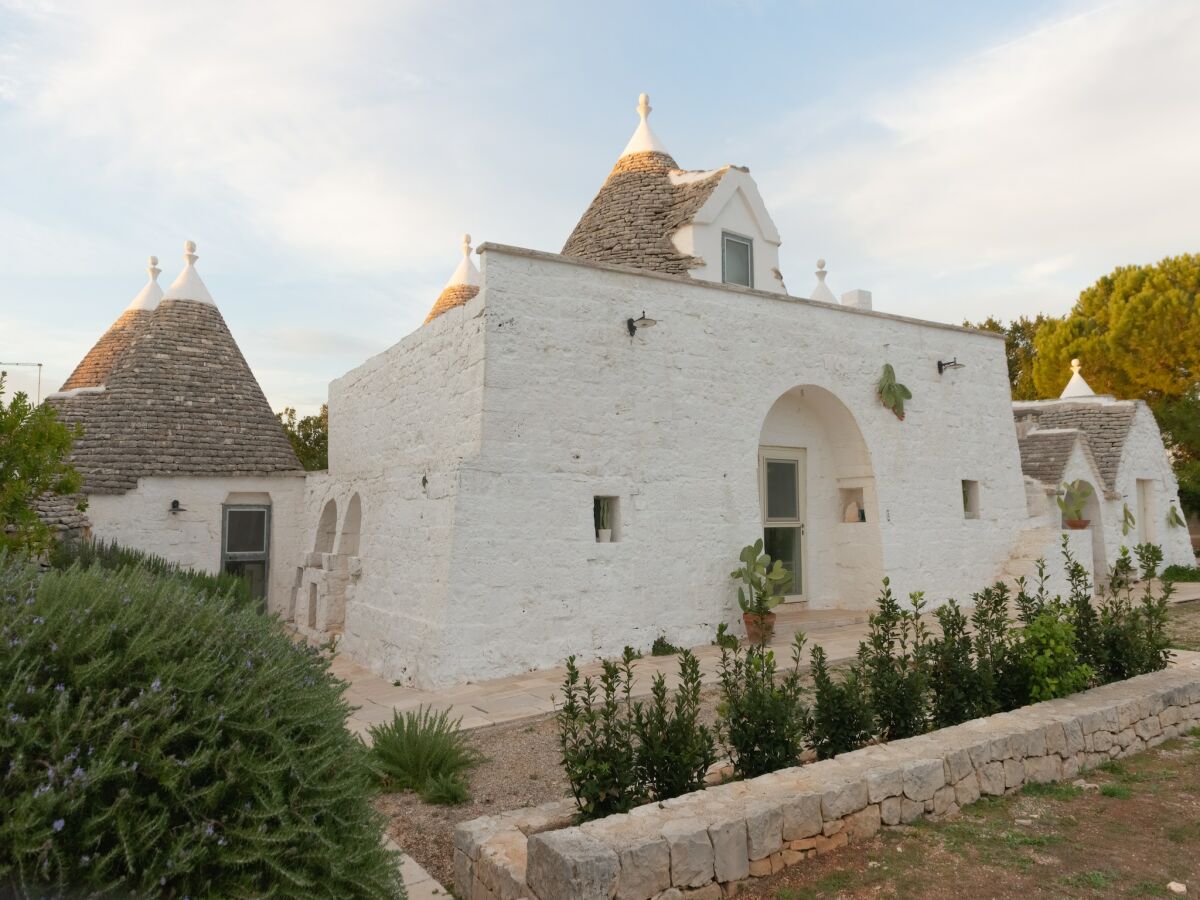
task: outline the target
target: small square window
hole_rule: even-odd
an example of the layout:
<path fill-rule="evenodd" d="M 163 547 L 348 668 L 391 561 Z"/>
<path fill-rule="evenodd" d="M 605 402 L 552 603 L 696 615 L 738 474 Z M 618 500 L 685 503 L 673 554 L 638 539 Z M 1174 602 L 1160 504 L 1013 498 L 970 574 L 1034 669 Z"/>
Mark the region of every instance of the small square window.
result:
<path fill-rule="evenodd" d="M 593 513 L 595 533 L 597 542 L 602 543 L 617 542 L 620 534 L 619 498 L 614 496 L 595 496 L 593 500 Z"/>
<path fill-rule="evenodd" d="M 965 480 L 961 481 L 964 518 L 977 520 L 980 516 L 979 489 L 979 482 L 972 480 Z"/>
<path fill-rule="evenodd" d="M 732 234 L 724 233 L 722 243 L 722 281 L 727 283 L 753 287 L 753 256 L 752 239 Z"/>

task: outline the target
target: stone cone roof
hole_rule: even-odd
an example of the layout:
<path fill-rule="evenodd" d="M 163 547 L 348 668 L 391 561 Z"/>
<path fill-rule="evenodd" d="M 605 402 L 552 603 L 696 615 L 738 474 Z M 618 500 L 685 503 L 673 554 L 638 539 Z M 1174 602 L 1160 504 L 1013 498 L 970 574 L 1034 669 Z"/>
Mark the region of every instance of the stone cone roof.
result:
<path fill-rule="evenodd" d="M 480 289 L 480 273 L 471 260 L 471 238 L 469 234 L 464 234 L 461 241 L 462 258 L 448 282 L 438 297 L 423 324 L 427 324 L 450 309 L 463 305 L 476 296 Z"/>
<path fill-rule="evenodd" d="M 1125 444 L 1136 414 L 1137 404 L 1131 400 L 1107 403 L 1062 401 L 1058 402 L 1042 401 L 1033 408 L 1018 408 L 1013 411 L 1019 425 L 1024 422 L 1031 426 L 1020 440 L 1023 473 L 1046 483 L 1057 483 L 1071 446 L 1076 439 L 1083 439 L 1086 454 L 1090 456 L 1103 482 L 1101 486 L 1108 495 L 1113 494 Z"/>
<path fill-rule="evenodd" d="M 71 460 L 83 476 L 85 493 L 120 493 L 135 487 L 139 477 L 191 475 L 258 475 L 302 469 L 289 442 L 220 313 L 212 301 L 167 298 L 128 327 L 126 344 L 113 358 L 104 379 L 104 392 L 52 397 L 63 421 L 84 425 L 84 435 L 75 444 Z"/>
<path fill-rule="evenodd" d="M 591 261 L 601 262 L 684 276 L 701 262 L 691 256 L 680 253 L 671 241 L 673 233 L 690 222 L 712 193 L 728 167 L 716 171 L 706 177 L 692 178 L 676 183 L 672 176 L 685 174 L 670 155 L 655 150 L 625 154 L 620 158 L 563 247 L 561 254 Z"/>
<path fill-rule="evenodd" d="M 104 385 L 118 360 L 125 353 L 137 332 L 152 313 L 142 309 L 126 309 L 100 338 L 80 362 L 62 387 L 62 392 L 87 387 L 100 387 Z"/>

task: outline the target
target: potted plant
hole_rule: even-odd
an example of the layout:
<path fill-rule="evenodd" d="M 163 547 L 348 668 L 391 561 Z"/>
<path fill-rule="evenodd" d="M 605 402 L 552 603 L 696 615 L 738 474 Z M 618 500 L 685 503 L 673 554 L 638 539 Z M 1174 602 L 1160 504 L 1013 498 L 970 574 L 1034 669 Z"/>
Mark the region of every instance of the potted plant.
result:
<path fill-rule="evenodd" d="M 746 546 L 740 553 L 741 566 L 731 573 L 731 577 L 744 582 L 738 589 L 738 601 L 741 608 L 748 637 L 752 643 L 761 645 L 769 641 L 774 632 L 776 615 L 772 610 L 784 601 L 784 592 L 791 581 L 791 575 L 779 560 L 772 561 L 771 557 L 763 552 L 763 540 L 759 539 L 755 544 Z"/>
<path fill-rule="evenodd" d="M 607 543 L 611 542 L 612 533 L 611 522 L 611 502 L 606 498 L 602 498 L 597 506 L 597 541 L 601 543 Z"/>
<path fill-rule="evenodd" d="M 1061 487 L 1061 496 L 1057 497 L 1057 502 L 1067 527 L 1074 530 L 1086 529 L 1091 521 L 1082 518 L 1085 505 L 1092 495 L 1092 488 L 1080 479 L 1069 483 L 1063 483 Z"/>

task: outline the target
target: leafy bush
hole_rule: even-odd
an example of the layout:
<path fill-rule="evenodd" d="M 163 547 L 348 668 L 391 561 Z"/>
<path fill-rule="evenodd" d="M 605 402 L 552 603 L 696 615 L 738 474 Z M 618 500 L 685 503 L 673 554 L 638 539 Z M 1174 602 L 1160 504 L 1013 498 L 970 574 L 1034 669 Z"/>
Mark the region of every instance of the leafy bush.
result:
<path fill-rule="evenodd" d="M 1027 702 L 1038 702 L 1068 695 L 1088 687 L 1094 673 L 1088 665 L 1080 663 L 1075 646 L 1074 630 L 1070 623 L 1052 610 L 1048 609 L 1038 615 L 1020 634 L 1015 650 Z"/>
<path fill-rule="evenodd" d="M 5 705 L 0 727 L 0 895 L 191 896 L 392 897 L 401 892 L 394 857 L 383 848 L 383 819 L 371 808 L 372 776 L 361 743 L 343 727 L 350 707 L 320 654 L 288 639 L 275 623 L 227 597 L 200 594 L 178 576 L 155 576 L 139 569 L 39 571 L 24 562 L 0 559 L 0 701 Z"/>
<path fill-rule="evenodd" d="M 972 596 L 975 606 L 971 619 L 974 632 L 972 641 L 976 668 L 977 706 L 980 715 L 988 715 L 1019 705 L 1020 688 L 1015 684 L 1011 674 L 1014 667 L 1012 656 L 1012 633 L 1008 617 L 1010 590 L 1003 582 L 998 582 Z"/>
<path fill-rule="evenodd" d="M 717 627 L 713 645 L 725 650 L 734 650 L 738 648 L 739 644 L 738 638 L 733 634 L 728 631 L 728 627 L 726 623 L 720 623 Z"/>
<path fill-rule="evenodd" d="M 1174 586 L 1167 581 L 1156 594 L 1154 587 L 1158 568 L 1162 560 L 1162 550 L 1153 544 L 1137 545 L 1134 551 L 1138 561 L 1137 576 L 1145 584 L 1143 596 L 1136 604 L 1133 599 L 1134 565 L 1127 549 L 1123 548 L 1110 573 L 1108 590 L 1100 609 L 1098 629 L 1100 649 L 1093 664 L 1097 667 L 1102 681 L 1114 681 L 1162 669 L 1167 666 L 1170 656 L 1167 633 L 1167 605 Z"/>
<path fill-rule="evenodd" d="M 1162 574 L 1162 579 L 1173 583 L 1194 582 L 1200 582 L 1200 566 L 1187 567 L 1187 566 L 1172 565 L 1166 568 Z"/>
<path fill-rule="evenodd" d="M 668 656 L 678 654 L 682 651 L 682 648 L 671 643 L 664 635 L 661 635 L 653 641 L 651 648 L 651 656 Z"/>
<path fill-rule="evenodd" d="M 634 707 L 634 729 L 638 774 L 647 794 L 658 801 L 681 795 L 701 788 L 706 771 L 715 761 L 714 740 L 711 731 L 699 722 L 701 679 L 699 663 L 690 650 L 680 653 L 680 685 L 675 694 L 673 707 L 668 701 L 665 677 L 661 672 L 654 676 L 650 703 L 637 702 Z"/>
<path fill-rule="evenodd" d="M 735 772 L 741 777 L 748 778 L 797 764 L 804 745 L 805 725 L 808 713 L 804 702 L 800 661 L 805 641 L 804 635 L 798 632 L 793 639 L 792 652 L 793 666 L 783 674 L 778 673 L 774 651 L 753 644 L 744 651 L 723 649 L 719 672 L 722 696 L 718 709 L 718 730 Z"/>
<path fill-rule="evenodd" d="M 867 640 L 860 644 L 858 657 L 862 683 L 869 692 L 869 703 L 874 713 L 877 732 L 883 741 L 913 736 L 928 731 L 929 679 L 926 659 L 928 634 L 920 618 L 924 605 L 923 595 L 919 592 L 910 595 L 910 609 L 903 609 L 892 593 L 889 579 L 885 577 L 875 612 L 870 615 Z"/>
<path fill-rule="evenodd" d="M 53 568 L 65 569 L 75 564 L 82 568 L 98 567 L 110 571 L 117 571 L 134 568 L 159 576 L 169 576 L 188 586 L 192 590 L 212 596 L 232 596 L 247 606 L 252 600 L 249 582 L 243 577 L 225 572 L 214 574 L 189 569 L 155 555 L 101 540 L 57 541 L 50 553 L 50 563 Z"/>
<path fill-rule="evenodd" d="M 954 601 L 950 601 L 935 611 L 942 635 L 930 641 L 927 656 L 929 664 L 929 683 L 932 701 L 933 727 L 944 727 L 960 723 L 979 716 L 983 707 L 983 695 L 979 671 L 972 656 L 972 644 L 966 616 Z"/>
<path fill-rule="evenodd" d="M 597 818 L 629 810 L 644 800 L 644 791 L 638 775 L 631 695 L 634 657 L 628 647 L 620 661 L 604 660 L 598 691 L 596 682 L 589 676 L 582 680 L 573 656 L 567 660 L 567 672 L 562 690 L 564 704 L 556 715 L 563 766 L 578 808 L 584 819 Z"/>
<path fill-rule="evenodd" d="M 439 797 L 452 793 L 448 788 L 449 782 L 458 782 L 464 795 L 466 790 L 462 776 L 481 761 L 480 754 L 470 744 L 465 733 L 460 730 L 461 719 L 450 720 L 448 710 L 434 711 L 432 707 L 421 707 L 416 710 L 395 711 L 391 722 L 371 727 L 371 762 L 381 783 L 394 789 L 417 791 L 427 802 L 440 803 Z"/>
<path fill-rule="evenodd" d="M 420 792 L 422 799 L 431 804 L 452 806 L 464 803 L 469 800 L 469 791 L 466 783 L 460 776 L 449 774 L 441 774 L 429 778 L 425 783 Z"/>
<path fill-rule="evenodd" d="M 816 644 L 811 650 L 811 671 L 814 683 L 814 701 L 810 715 L 806 719 L 804 729 L 807 741 L 821 759 L 826 759 L 855 749 L 868 743 L 872 735 L 874 717 L 867 698 L 867 693 L 856 668 L 852 667 L 841 682 L 835 681 L 829 671 L 825 650 Z"/>

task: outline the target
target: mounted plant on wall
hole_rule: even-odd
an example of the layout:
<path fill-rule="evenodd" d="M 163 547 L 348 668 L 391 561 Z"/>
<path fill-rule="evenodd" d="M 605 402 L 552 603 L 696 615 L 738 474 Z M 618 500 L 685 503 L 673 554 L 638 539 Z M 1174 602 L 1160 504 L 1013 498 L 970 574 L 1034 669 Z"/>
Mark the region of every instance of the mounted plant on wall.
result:
<path fill-rule="evenodd" d="M 1167 525 L 1172 528 L 1184 527 L 1186 523 L 1176 506 L 1171 504 L 1167 517 Z"/>
<path fill-rule="evenodd" d="M 1123 504 L 1123 510 L 1122 531 L 1123 535 L 1128 536 L 1133 530 L 1136 525 L 1136 519 L 1127 504 Z"/>
<path fill-rule="evenodd" d="M 897 381 L 894 368 L 888 363 L 884 365 L 882 374 L 877 384 L 877 395 L 882 405 L 893 412 L 902 422 L 905 418 L 904 401 L 912 399 L 912 393 L 907 387 Z"/>

